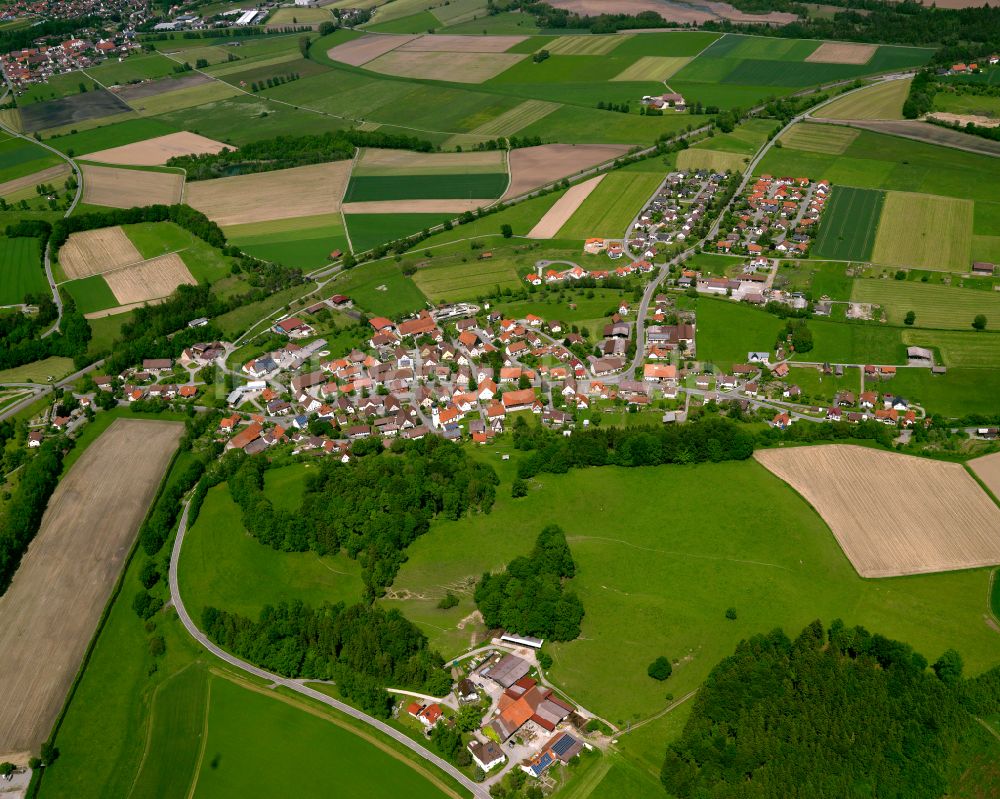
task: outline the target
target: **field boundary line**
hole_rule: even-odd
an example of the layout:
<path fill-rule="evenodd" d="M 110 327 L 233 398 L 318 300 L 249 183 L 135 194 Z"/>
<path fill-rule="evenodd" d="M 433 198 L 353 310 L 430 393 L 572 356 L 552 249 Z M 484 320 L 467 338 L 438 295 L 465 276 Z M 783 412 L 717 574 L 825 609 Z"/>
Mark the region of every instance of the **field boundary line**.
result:
<path fill-rule="evenodd" d="M 207 680 L 205 711 L 202 733 L 202 739 L 191 783 L 185 799 L 193 799 L 195 794 L 206 749 L 208 740 L 210 707 L 212 684 L 211 675 L 215 673 L 215 670 L 210 668 Z"/>
<path fill-rule="evenodd" d="M 671 703 L 665 708 L 645 719 L 641 720 L 624 731 L 620 731 L 616 737 L 620 737 L 628 734 L 664 716 L 689 700 L 699 691 L 696 688 Z"/>
<path fill-rule="evenodd" d="M 136 529 L 131 547 L 124 560 L 120 571 L 85 652 L 79 668 L 67 694 L 66 698 L 49 735 L 48 742 L 54 743 L 62 723 L 89 665 L 98 641 L 106 626 L 113 606 L 119 597 L 123 588 L 126 575 L 139 546 L 139 530 L 147 522 L 163 493 L 166 483 L 180 453 L 179 441 L 164 471 L 157 489 L 143 518 Z M 37 796 L 46 769 L 41 769 L 37 786 L 29 796 Z M 69 470 L 58 477 L 60 482 L 64 479 Z M 100 439 L 99 435 L 88 446 Z M 116 418 L 112 425 L 121 420 Z M 150 417 L 138 417 L 145 420 Z"/>

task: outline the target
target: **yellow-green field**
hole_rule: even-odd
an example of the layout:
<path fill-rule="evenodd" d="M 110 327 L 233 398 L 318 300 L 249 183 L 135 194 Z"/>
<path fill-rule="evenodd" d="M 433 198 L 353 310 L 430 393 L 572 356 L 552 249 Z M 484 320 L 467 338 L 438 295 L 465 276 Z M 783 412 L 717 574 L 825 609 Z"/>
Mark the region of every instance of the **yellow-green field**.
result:
<path fill-rule="evenodd" d="M 974 332 L 970 327 L 968 332 L 928 330 L 905 330 L 902 335 L 903 343 L 909 346 L 919 346 L 938 349 L 944 365 L 951 367 L 970 367 L 981 368 L 1000 362 L 1000 334 L 987 332 L 981 333 Z"/>
<path fill-rule="evenodd" d="M 249 69 L 276 65 L 300 59 L 301 54 L 297 51 L 282 53 L 271 57 L 259 59 L 249 59 L 228 63 L 215 67 L 211 67 L 204 72 L 216 77 L 220 77 L 245 71 Z"/>
<path fill-rule="evenodd" d="M 224 99 L 240 93 L 238 89 L 220 81 L 208 83 L 186 89 L 164 93 L 135 101 L 134 109 L 145 117 L 175 111 Z"/>
<path fill-rule="evenodd" d="M 915 326 L 967 331 L 976 314 L 986 314 L 989 329 L 1000 329 L 1000 292 L 956 288 L 910 281 L 900 281 L 889 279 L 860 279 L 854 281 L 851 299 L 855 302 L 879 304 L 885 312 L 889 323 L 901 325 L 907 312 L 912 310 L 916 315 Z"/>
<path fill-rule="evenodd" d="M 816 118 L 855 120 L 895 120 L 902 119 L 902 107 L 909 91 L 911 80 L 885 81 L 836 100 L 815 113 Z"/>
<path fill-rule="evenodd" d="M 50 378 L 59 379 L 73 371 L 73 361 L 69 358 L 52 356 L 45 359 L 27 364 L 23 366 L 0 371 L 0 383 L 45 383 Z"/>
<path fill-rule="evenodd" d="M 513 262 L 509 260 L 503 260 L 496 262 L 490 261 L 427 267 L 418 269 L 412 279 L 421 291 L 432 301 L 450 301 L 475 298 L 479 293 L 486 293 L 498 285 L 502 288 L 516 288 L 519 284 L 519 278 Z"/>
<path fill-rule="evenodd" d="M 670 78 L 690 61 L 690 57 L 675 57 L 643 56 L 612 79 L 612 81 L 664 81 Z"/>
<path fill-rule="evenodd" d="M 547 50 L 550 54 L 569 55 L 604 55 L 610 52 L 630 38 L 628 35 L 576 36 L 559 36 L 539 49 Z"/>
<path fill-rule="evenodd" d="M 799 124 L 792 128 L 781 137 L 780 141 L 784 147 L 811 152 L 826 154 L 843 154 L 847 148 L 859 135 L 858 131 L 850 128 L 827 125 Z"/>
<path fill-rule="evenodd" d="M 664 177 L 659 173 L 619 172 L 607 174 L 560 230 L 557 239 L 585 239 L 591 237 L 621 238 L 629 225 Z"/>
<path fill-rule="evenodd" d="M 332 15 L 326 8 L 296 7 L 294 8 L 280 8 L 266 21 L 270 25 L 285 25 L 318 23 L 332 20 Z"/>
<path fill-rule="evenodd" d="M 491 137 L 500 136 L 508 136 L 540 120 L 560 107 L 558 103 L 539 100 L 527 100 L 510 110 L 482 124 L 470 131 L 470 135 L 475 135 Z"/>
<path fill-rule="evenodd" d="M 889 192 L 886 197 L 871 260 L 879 264 L 947 271 L 967 271 L 971 265 L 971 248 L 974 205 L 972 201 L 906 192 Z"/>
<path fill-rule="evenodd" d="M 720 172 L 731 171 L 742 171 L 750 157 L 736 153 L 710 150 L 693 147 L 680 152 L 677 157 L 677 168 L 682 170 L 697 169 L 709 169 Z"/>

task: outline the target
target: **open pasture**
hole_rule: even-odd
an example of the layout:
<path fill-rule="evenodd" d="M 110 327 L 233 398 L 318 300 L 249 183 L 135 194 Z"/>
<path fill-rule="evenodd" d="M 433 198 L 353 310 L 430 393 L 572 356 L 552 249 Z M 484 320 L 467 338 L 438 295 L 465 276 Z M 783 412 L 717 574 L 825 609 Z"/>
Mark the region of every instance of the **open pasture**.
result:
<path fill-rule="evenodd" d="M 561 107 L 558 103 L 539 100 L 526 100 L 512 109 L 505 111 L 473 128 L 466 134 L 458 134 L 447 143 L 462 143 L 462 140 L 473 140 L 477 137 L 486 138 L 492 138 L 500 136 L 509 136 L 544 118 Z"/>
<path fill-rule="evenodd" d="M 475 84 L 482 83 L 504 72 L 525 59 L 526 55 L 490 52 L 480 53 L 475 52 L 409 51 L 398 48 L 364 64 L 364 68 L 381 74 L 429 80 L 438 80 L 447 75 L 451 82 Z"/>
<path fill-rule="evenodd" d="M 425 35 L 410 40 L 402 44 L 398 49 L 402 51 L 415 52 L 487 53 L 504 53 L 526 39 L 521 36 L 486 36 L 452 35 Z"/>
<path fill-rule="evenodd" d="M 878 229 L 885 196 L 882 191 L 847 187 L 835 187 L 827 207 L 824 211 L 823 223 L 816 241 L 815 252 L 817 256 L 834 260 L 867 261 L 870 257 Z"/>
<path fill-rule="evenodd" d="M 113 58 L 105 61 L 97 66 L 86 69 L 83 73 L 89 78 L 106 87 L 153 79 L 171 75 L 176 63 L 172 60 L 157 52 L 139 55 L 133 55 L 122 61 Z"/>
<path fill-rule="evenodd" d="M 187 186 L 186 202 L 222 226 L 242 224 L 303 216 L 312 216 L 338 211 L 350 175 L 351 161 L 341 161 L 203 181 L 193 181 Z"/>
<path fill-rule="evenodd" d="M 89 277 L 73 280 L 61 285 L 73 298 L 77 308 L 85 317 L 90 318 L 103 313 L 116 313 L 108 309 L 117 309 L 120 305 L 102 275 L 94 275 Z"/>
<path fill-rule="evenodd" d="M 692 59 L 684 57 L 643 56 L 612 79 L 612 81 L 665 81 L 669 79 L 688 63 Z"/>
<path fill-rule="evenodd" d="M 1000 292 L 968 289 L 906 281 L 879 279 L 857 279 L 854 283 L 851 299 L 855 302 L 879 304 L 884 311 L 890 324 L 901 325 L 907 312 L 911 310 L 917 315 L 913 326 L 967 331 L 971 329 L 971 323 L 976 314 L 983 314 L 987 317 L 989 329 L 1000 329 Z"/>
<path fill-rule="evenodd" d="M 365 148 L 360 154 L 352 173 L 352 177 L 378 176 L 496 173 L 506 171 L 503 151 L 495 151 L 448 153 L 422 153 L 414 151 L 372 148 Z"/>
<path fill-rule="evenodd" d="M 973 216 L 973 205 L 972 201 L 922 194 L 892 191 L 887 195 L 872 254 L 872 262 L 887 265 L 949 271 L 966 271 L 970 268 Z"/>
<path fill-rule="evenodd" d="M 34 750 L 46 740 L 135 535 L 184 427 L 180 424 L 154 421 L 118 420 L 89 447 L 60 482 L 48 504 L 39 531 L 6 593 L 0 599 L 0 682 L 5 686 L 7 699 L 0 708 L 0 748 L 5 754 Z"/>
<path fill-rule="evenodd" d="M 373 799 L 393 799 L 403 796 L 419 799 L 457 799 L 458 794 L 444 787 L 437 771 L 414 762 L 371 732 L 347 724 L 337 716 L 278 693 L 213 675 L 210 680 L 206 735 L 202 757 L 189 794 L 195 799 L 235 799 L 253 794 L 259 787 L 259 764 L 273 758 L 304 758 L 320 767 L 294 770 L 282 779 L 283 790 L 290 796 L 313 797 L 327 795 L 332 784 L 345 796 L 364 796 Z"/>
<path fill-rule="evenodd" d="M 971 460 L 967 464 L 973 471 L 983 482 L 995 497 L 1000 497 L 1000 452 L 997 452 Z"/>
<path fill-rule="evenodd" d="M 181 284 L 193 285 L 197 283 L 179 255 L 169 254 L 113 271 L 104 273 L 104 278 L 120 305 L 124 305 L 167 297 Z"/>
<path fill-rule="evenodd" d="M 808 500 L 829 525 L 847 556 L 862 577 L 884 577 L 972 568 L 1000 563 L 1000 509 L 959 464 L 928 460 L 859 446 L 824 445 L 784 449 L 758 450 L 754 457 Z"/>
<path fill-rule="evenodd" d="M 739 640 L 776 626 L 797 630 L 815 618 L 846 620 L 912 643 L 919 651 L 938 653 L 952 645 L 961 652 L 971 675 L 1000 663 L 995 632 L 982 623 L 982 606 L 988 580 L 985 571 L 961 572 L 876 581 L 860 579 L 821 519 L 794 491 L 754 461 L 628 469 L 609 467 L 573 470 L 565 475 L 540 475 L 531 481 L 528 496 L 513 500 L 507 487 L 516 474 L 517 451 L 498 447 L 512 459 L 504 464 L 495 445 L 477 450 L 502 476 L 492 514 L 432 523 L 430 531 L 412 544 L 392 589 L 401 599 L 380 601 L 416 621 L 446 658 L 468 648 L 470 631 L 457 629 L 457 623 L 475 609 L 470 590 L 483 572 L 499 569 L 520 553 L 528 552 L 542 525 L 553 523 L 564 528 L 578 570 L 571 584 L 587 610 L 580 639 L 550 647 L 555 663 L 547 676 L 578 703 L 618 724 L 644 718 L 665 707 L 664 686 L 646 677 L 646 664 L 664 652 L 677 659 L 668 689 L 677 697 L 698 687 L 720 659 L 728 655 Z M 460 606 L 444 612 L 435 606 L 448 589 L 460 598 Z M 682 500 L 672 504 L 670 524 L 664 524 L 663 487 Z M 655 769 L 661 764 L 663 740 L 658 740 Z M 725 619 L 726 607 L 737 608 L 737 620 Z"/>
<path fill-rule="evenodd" d="M 822 119 L 867 120 L 895 120 L 902 119 L 902 106 L 908 95 L 911 79 L 882 82 L 835 100 L 815 112 L 816 117 Z"/>
<path fill-rule="evenodd" d="M 98 274 L 144 260 L 141 255 L 120 226 L 110 227 L 72 233 L 58 253 L 59 263 L 68 279 L 76 279 Z"/>
<path fill-rule="evenodd" d="M 620 171 L 608 174 L 605 178 L 585 200 L 559 232 L 559 238 L 572 239 L 585 239 L 593 236 L 620 238 L 625 234 L 632 220 L 652 194 L 664 177 L 660 172 L 650 173 Z"/>
<path fill-rule="evenodd" d="M 867 64 L 875 54 L 878 48 L 876 45 L 860 44 L 841 42 L 824 42 L 804 59 L 808 62 L 859 65 Z"/>
<path fill-rule="evenodd" d="M 12 181 L 31 176 L 38 172 L 58 166 L 64 162 L 56 156 L 31 142 L 18 138 L 11 137 L 0 141 L 0 182 L 6 185 L 7 181 Z M 25 186 L 19 185 L 12 189 L 4 189 L 4 194 Z M 29 180 L 28 186 L 33 185 Z"/>
<path fill-rule="evenodd" d="M 897 370 L 895 377 L 879 385 L 881 390 L 902 396 L 924 408 L 928 414 L 939 414 L 953 418 L 959 418 L 970 414 L 989 415 L 1000 413 L 1000 370 L 993 368 L 981 368 L 988 365 L 981 364 L 980 368 L 964 367 L 949 367 L 946 374 L 938 375 L 932 374 L 929 369 L 910 368 Z"/>
<path fill-rule="evenodd" d="M 341 214 L 331 214 L 229 227 L 224 230 L 228 240 L 250 254 L 263 259 L 277 261 L 296 268 L 311 269 L 324 265 L 330 261 L 330 255 L 338 249 L 345 252 L 349 249 Z"/>
<path fill-rule="evenodd" d="M 819 125 L 804 124 L 794 126 L 781 137 L 780 141 L 784 147 L 810 152 L 828 154 L 843 154 L 851 144 L 859 135 L 858 131 L 845 127 L 840 127 L 829 125 Z"/>
<path fill-rule="evenodd" d="M 412 278 L 419 289 L 433 302 L 448 302 L 464 299 L 469 300 L 493 290 L 497 285 L 501 288 L 517 288 L 521 284 L 513 260 L 505 260 L 440 265 L 436 264 L 418 269 Z"/>
<path fill-rule="evenodd" d="M 48 285 L 40 263 L 38 239 L 30 237 L 7 238 L 0 236 L 0 306 L 5 305 L 19 304 L 23 302 L 26 294 L 49 293 Z"/>
<path fill-rule="evenodd" d="M 504 197 L 514 197 L 562 178 L 576 174 L 585 169 L 604 163 L 627 153 L 629 148 L 624 145 L 583 145 L 549 144 L 535 147 L 521 148 L 510 151 L 508 156 L 511 181 Z"/>
<path fill-rule="evenodd" d="M 191 132 L 183 131 L 103 150 L 88 153 L 86 157 L 90 160 L 111 164 L 142 166 L 164 165 L 170 158 L 186 155 L 216 154 L 228 146 L 222 143 Z"/>
<path fill-rule="evenodd" d="M 181 202 L 184 185 L 184 175 L 179 173 L 158 172 L 98 166 L 85 164 L 80 166 L 83 176 L 83 192 L 82 201 L 89 204 L 121 208 L 159 204 L 171 205 Z"/>
<path fill-rule="evenodd" d="M 219 101 L 240 94 L 240 90 L 222 81 L 215 80 L 173 91 L 165 92 L 133 101 L 132 106 L 135 111 L 145 116 L 159 115 Z"/>
<path fill-rule="evenodd" d="M 907 345 L 913 345 L 936 349 L 944 365 L 951 367 L 983 368 L 1000 363 L 1000 333 L 983 332 L 979 333 L 971 330 L 971 319 L 967 332 L 936 330 L 904 330 L 902 334 L 903 342 Z"/>
<path fill-rule="evenodd" d="M 449 219 L 453 219 L 454 214 L 432 214 L 395 212 L 386 214 L 345 214 L 345 220 L 353 252 L 358 252 L 370 249 L 378 245 L 399 239 L 440 224 Z"/>
<path fill-rule="evenodd" d="M 555 238 L 561 229 L 566 225 L 589 196 L 607 176 L 603 175 L 598 175 L 574 186 L 567 190 L 546 212 L 527 234 L 527 238 L 540 239 Z"/>

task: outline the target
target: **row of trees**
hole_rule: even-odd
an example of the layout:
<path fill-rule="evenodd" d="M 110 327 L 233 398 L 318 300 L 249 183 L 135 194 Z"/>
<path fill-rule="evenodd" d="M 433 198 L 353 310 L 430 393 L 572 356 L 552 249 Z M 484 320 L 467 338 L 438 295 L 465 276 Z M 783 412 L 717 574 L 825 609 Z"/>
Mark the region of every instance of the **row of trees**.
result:
<path fill-rule="evenodd" d="M 22 469 L 17 487 L 8 505 L 3 523 L 0 527 L 0 596 L 7 590 L 24 554 L 39 528 L 46 505 L 57 484 L 62 467 L 63 451 L 66 442 L 59 438 L 52 438 L 43 443 L 35 457 Z"/>
<path fill-rule="evenodd" d="M 728 420 L 716 417 L 707 417 L 688 424 L 675 426 L 611 427 L 578 431 L 571 437 L 565 437 L 543 427 L 533 428 L 515 421 L 513 437 L 516 448 L 532 453 L 518 463 L 518 477 L 526 479 L 543 472 L 563 473 L 572 468 L 607 465 L 640 466 L 679 463 L 717 462 L 731 460 L 745 460 L 751 456 L 754 448 L 753 435 L 744 428 Z"/>
<path fill-rule="evenodd" d="M 738 797 L 809 796 L 817 799 L 864 795 L 935 799 L 949 791 L 949 760 L 975 723 L 968 711 L 997 712 L 1000 668 L 967 687 L 961 679 L 961 658 L 954 651 L 945 652 L 928 671 L 928 660 L 906 644 L 836 620 L 826 633 L 818 620 L 812 623 L 792 642 L 780 629 L 740 642 L 734 654 L 716 665 L 700 691 L 681 738 L 669 747 L 660 778 L 669 793 L 677 797 Z"/>
<path fill-rule="evenodd" d="M 385 686 L 404 688 L 440 696 L 450 690 L 451 682 L 439 654 L 429 649 L 424 634 L 397 610 L 386 610 L 378 606 L 326 604 L 316 609 L 297 601 L 264 607 L 257 621 L 213 607 L 204 608 L 201 627 L 212 641 L 234 654 L 270 671 L 289 677 L 322 680 L 335 680 L 342 695 L 354 701 L 367 713 L 388 719 L 393 704 Z"/>
<path fill-rule="evenodd" d="M 185 169 L 189 180 L 204 180 L 227 176 L 255 173 L 352 158 L 356 147 L 390 148 L 428 152 L 435 149 L 431 142 L 419 138 L 376 131 L 340 130 L 325 133 L 299 136 L 281 136 L 252 142 L 236 150 L 226 148 L 217 153 L 195 154 L 174 157 L 168 160 L 167 165 Z"/>
<path fill-rule="evenodd" d="M 240 507 L 247 530 L 264 544 L 283 551 L 303 551 L 311 549 L 325 555 L 345 550 L 349 556 L 360 560 L 367 598 L 379 597 L 391 583 L 405 557 L 406 547 L 429 529 L 430 520 L 439 514 L 452 520 L 474 511 L 489 512 L 493 505 L 498 478 L 491 467 L 471 459 L 459 445 L 431 436 L 414 442 L 395 441 L 392 454 L 385 452 L 379 438 L 355 444 L 355 457 L 348 465 L 329 458 L 307 477 L 303 504 L 295 513 L 276 508 L 263 492 L 265 460 L 244 457 L 232 459 L 232 469 L 228 479 L 231 496 Z"/>
<path fill-rule="evenodd" d="M 137 223 L 170 221 L 214 247 L 222 249 L 226 246 L 226 238 L 219 226 L 202 213 L 184 204 L 154 205 L 124 209 L 111 209 L 72 216 L 68 218 L 60 218 L 51 226 L 51 245 L 56 251 L 63 246 L 71 233 L 112 226 Z"/>
<path fill-rule="evenodd" d="M 563 531 L 558 525 L 550 525 L 541 530 L 531 555 L 519 557 L 510 562 L 505 570 L 499 574 L 484 573 L 475 590 L 474 598 L 488 628 L 501 627 L 518 634 L 536 636 L 555 641 L 568 641 L 578 637 L 584 612 L 583 604 L 575 593 L 565 590 L 564 582 L 575 575 L 575 565 Z"/>

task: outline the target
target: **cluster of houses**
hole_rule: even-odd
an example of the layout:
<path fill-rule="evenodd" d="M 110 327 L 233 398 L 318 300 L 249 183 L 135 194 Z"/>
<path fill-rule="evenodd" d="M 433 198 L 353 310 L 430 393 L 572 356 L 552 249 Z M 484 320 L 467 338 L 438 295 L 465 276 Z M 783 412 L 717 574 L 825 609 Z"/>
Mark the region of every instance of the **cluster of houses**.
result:
<path fill-rule="evenodd" d="M 33 84 L 44 83 L 54 75 L 92 67 L 110 58 L 123 59 L 140 47 L 133 37 L 123 34 L 111 39 L 70 38 L 57 45 L 51 46 L 41 43 L 34 47 L 13 51 L 0 56 L 0 66 L 8 79 L 17 90 L 23 90 Z M 85 75 L 80 79 L 86 81 Z"/>
<path fill-rule="evenodd" d="M 951 67 L 938 70 L 938 75 L 959 75 L 976 73 L 981 71 L 983 66 L 977 62 L 967 63 L 958 62 L 952 65 Z M 985 59 L 989 66 L 994 66 L 1000 63 L 1000 55 L 994 54 Z"/>
<path fill-rule="evenodd" d="M 716 252 L 727 254 L 744 254 L 751 258 L 759 258 L 771 251 L 785 257 L 801 257 L 808 253 L 813 233 L 831 193 L 830 183 L 826 180 L 812 181 L 808 178 L 774 177 L 762 174 L 748 189 L 738 208 L 739 222 L 728 234 L 715 243 Z"/>
<path fill-rule="evenodd" d="M 150 399 L 161 399 L 167 401 L 194 399 L 198 395 L 199 387 L 193 380 L 183 383 L 160 382 L 162 377 L 173 372 L 175 364 L 172 358 L 144 359 L 140 368 L 127 369 L 117 376 L 99 375 L 92 378 L 98 390 L 112 392 L 120 385 L 124 394 L 124 398 L 129 402 Z M 219 342 L 192 345 L 181 359 L 182 364 L 206 365 L 224 352 L 223 345 Z M 212 357 L 197 361 L 187 360 L 188 355 L 196 348 Z"/>
<path fill-rule="evenodd" d="M 660 111 L 671 109 L 677 112 L 684 112 L 687 107 L 685 99 L 680 93 L 671 92 L 658 95 L 644 95 L 641 100 L 641 105 L 647 108 Z"/>
<path fill-rule="evenodd" d="M 654 265 L 648 260 L 643 259 L 620 265 L 612 270 L 589 270 L 577 265 L 561 270 L 541 267 L 537 267 L 535 272 L 528 273 L 524 279 L 529 285 L 538 286 L 572 282 L 587 278 L 602 281 L 610 277 L 627 278 L 634 275 L 651 273 L 655 271 Z M 619 242 L 609 242 L 604 239 L 588 239 L 584 250 L 591 254 L 606 252 L 614 259 L 622 258 L 623 248 Z M 655 255 L 655 250 L 648 254 L 649 259 Z"/>
<path fill-rule="evenodd" d="M 725 175 L 704 170 L 691 172 L 677 171 L 668 174 L 659 190 L 639 215 L 629 235 L 628 247 L 634 252 L 654 253 L 657 245 L 667 246 L 682 243 L 692 236 L 697 225 L 704 220 L 708 205 L 721 190 Z"/>

